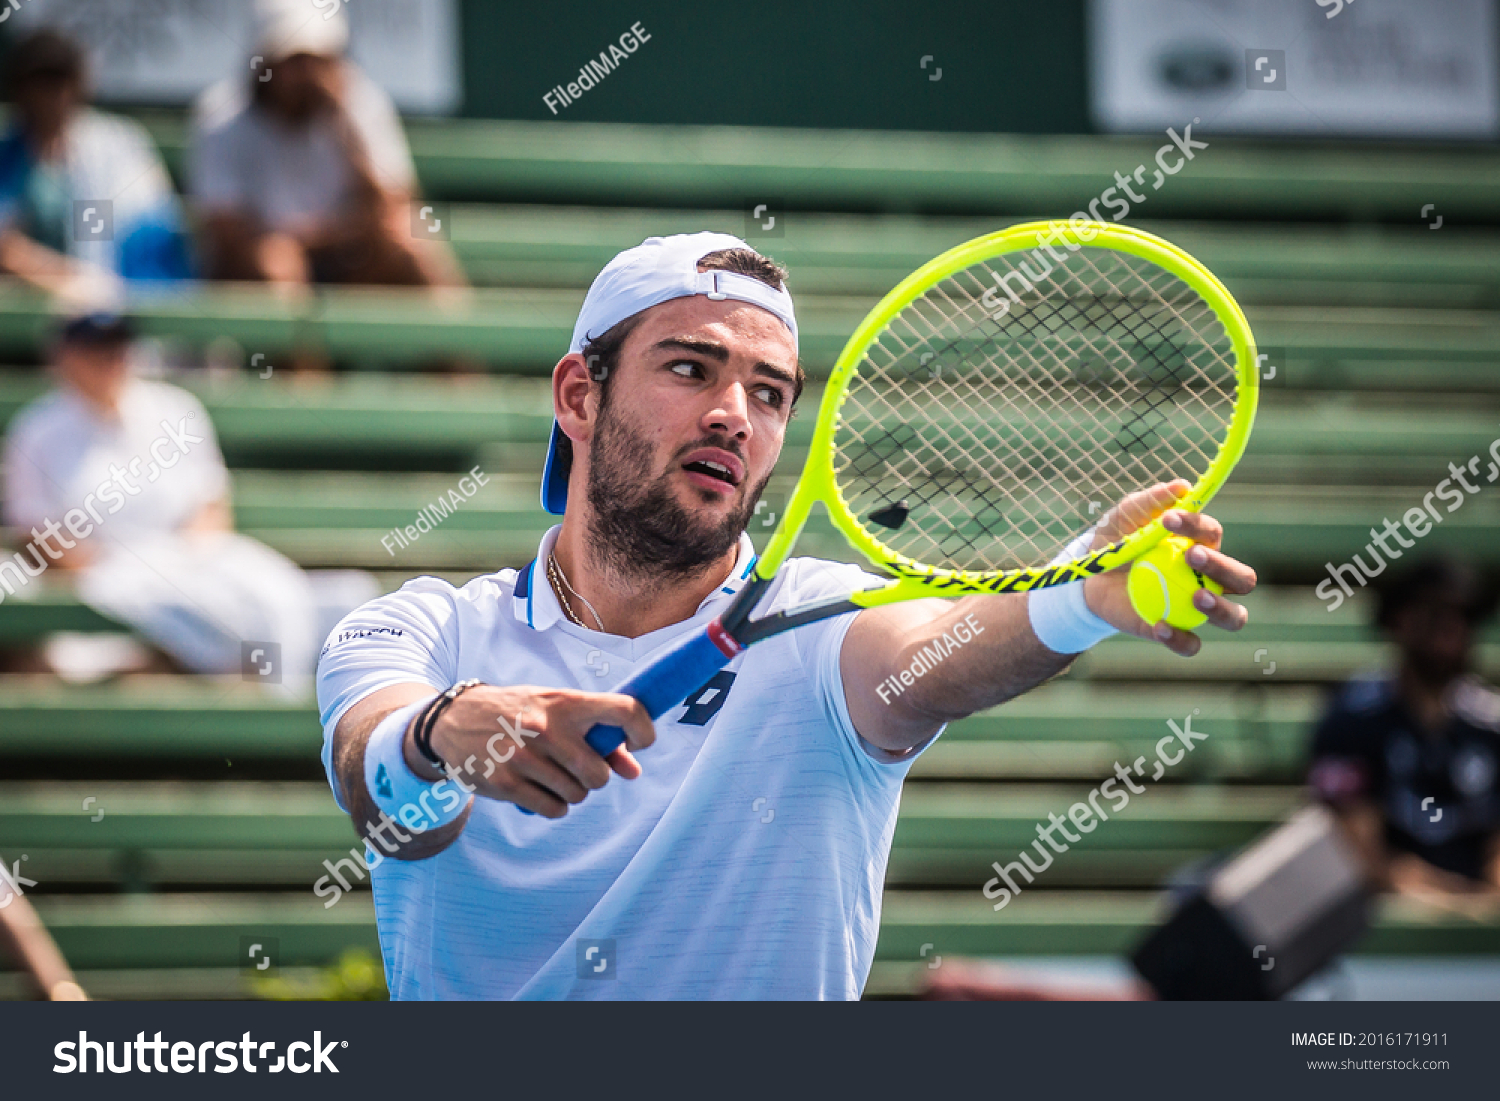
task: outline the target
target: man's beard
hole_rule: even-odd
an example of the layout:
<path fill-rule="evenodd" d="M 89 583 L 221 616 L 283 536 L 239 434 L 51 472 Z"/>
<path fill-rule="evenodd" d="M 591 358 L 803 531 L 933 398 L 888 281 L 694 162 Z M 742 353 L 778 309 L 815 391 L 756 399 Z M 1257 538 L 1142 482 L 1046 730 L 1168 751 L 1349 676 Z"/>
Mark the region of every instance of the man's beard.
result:
<path fill-rule="evenodd" d="M 594 517 L 586 539 L 589 556 L 596 568 L 623 577 L 665 584 L 694 576 L 727 554 L 738 542 L 769 479 L 769 474 L 721 521 L 706 521 L 680 506 L 669 483 L 672 470 L 651 482 L 640 476 L 651 469 L 652 445 L 616 416 L 607 413 L 607 402 L 601 402 L 598 423 L 591 444 L 586 494 Z M 732 438 L 711 436 L 695 442 L 686 451 L 708 446 L 721 449 L 744 459 Z"/>

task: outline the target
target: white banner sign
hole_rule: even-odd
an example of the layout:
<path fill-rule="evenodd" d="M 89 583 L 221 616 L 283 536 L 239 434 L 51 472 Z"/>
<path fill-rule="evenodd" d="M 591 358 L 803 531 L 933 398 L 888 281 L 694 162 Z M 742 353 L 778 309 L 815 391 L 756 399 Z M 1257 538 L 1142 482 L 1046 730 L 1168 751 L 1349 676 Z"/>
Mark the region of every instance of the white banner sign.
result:
<path fill-rule="evenodd" d="M 98 100 L 185 105 L 206 87 L 236 73 L 248 73 L 255 48 L 249 0 L 17 0 L 18 8 L 8 11 L 8 30 L 14 34 L 47 25 L 66 32 L 86 47 Z M 350 26 L 349 56 L 391 95 L 401 110 L 422 113 L 451 113 L 461 104 L 457 0 L 306 0 L 310 19 L 321 19 L 343 4 Z"/>
<path fill-rule="evenodd" d="M 1495 0 L 1090 0 L 1092 107 L 1096 123 L 1106 131 L 1155 131 L 1199 117 L 1200 132 L 1281 133 L 1426 138 L 1491 138 L 1500 134 L 1500 92 L 1497 88 Z"/>

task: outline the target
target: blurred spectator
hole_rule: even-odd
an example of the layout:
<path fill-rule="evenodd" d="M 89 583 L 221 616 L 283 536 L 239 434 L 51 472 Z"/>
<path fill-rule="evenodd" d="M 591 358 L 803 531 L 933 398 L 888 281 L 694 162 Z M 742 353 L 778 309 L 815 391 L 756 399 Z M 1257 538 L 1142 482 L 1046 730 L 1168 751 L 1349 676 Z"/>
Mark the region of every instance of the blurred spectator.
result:
<path fill-rule="evenodd" d="M 1336 695 L 1314 733 L 1310 782 L 1316 793 L 1337 812 L 1367 862 L 1372 880 L 1381 887 L 1469 913 L 1489 912 L 1500 899 L 1500 737 L 1500 693 L 1469 672 L 1476 630 L 1493 611 L 1494 601 L 1469 569 L 1446 558 L 1429 558 L 1392 575 L 1378 590 L 1377 626 L 1399 649 L 1399 666 L 1387 674 L 1351 679 Z"/>
<path fill-rule="evenodd" d="M 59 387 L 21 409 L 9 427 L 5 451 L 5 517 L 22 549 L 14 559 L 33 577 L 50 565 L 74 579 L 79 598 L 103 614 L 128 625 L 185 670 L 206 673 L 242 672 L 245 642 L 264 645 L 268 655 L 280 651 L 276 682 L 300 684 L 312 673 L 322 637 L 340 615 L 378 593 L 369 575 L 337 571 L 322 586 L 275 550 L 233 531 L 229 499 L 230 482 L 208 413 L 194 396 L 172 385 L 133 377 L 128 362 L 131 332 L 128 323 L 115 315 L 92 313 L 64 325 L 52 351 Z M 6 589 L 26 580 L 5 557 L 0 563 Z"/>
<path fill-rule="evenodd" d="M 207 89 L 194 107 L 191 192 L 199 209 L 209 270 L 213 278 L 266 281 L 289 289 L 315 282 L 458 286 L 465 282 L 451 253 L 440 241 L 415 238 L 409 204 L 416 191 L 415 171 L 396 110 L 385 92 L 342 55 L 349 32 L 342 7 L 320 15 L 298 0 L 258 0 L 255 12 L 257 47 L 247 71 Z"/>
<path fill-rule="evenodd" d="M 121 291 L 120 280 L 182 279 L 190 273 L 180 207 L 168 176 L 146 131 L 134 121 L 88 109 L 85 64 L 79 47 L 58 32 L 44 28 L 16 42 L 7 61 L 4 85 L 15 112 L 0 144 L 0 269 L 57 295 L 78 309 L 112 303 Z"/>

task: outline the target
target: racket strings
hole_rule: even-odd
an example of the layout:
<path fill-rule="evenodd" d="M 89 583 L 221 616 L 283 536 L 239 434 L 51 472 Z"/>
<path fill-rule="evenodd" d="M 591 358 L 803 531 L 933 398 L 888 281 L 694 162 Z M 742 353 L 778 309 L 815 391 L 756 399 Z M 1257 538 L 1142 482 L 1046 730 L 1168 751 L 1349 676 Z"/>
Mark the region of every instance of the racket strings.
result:
<path fill-rule="evenodd" d="M 1084 248 L 1047 261 L 1041 249 L 993 258 L 945 278 L 903 309 L 871 345 L 845 393 L 835 440 L 835 478 L 850 512 L 890 549 L 915 560 L 950 568 L 998 570 L 1041 565 L 1129 493 L 1172 478 L 1198 479 L 1219 452 L 1234 408 L 1236 375 L 1231 342 L 1210 306 L 1183 280 L 1145 260 L 1107 248 Z"/>
<path fill-rule="evenodd" d="M 1143 337 L 1142 315 L 1136 304 L 1120 298 L 1120 287 L 1114 284 L 1108 298 L 1097 293 L 1083 310 L 1084 319 L 1095 329 L 1104 329 L 1101 313 L 1126 324 L 1126 338 L 1149 350 L 1148 342 Z M 1138 404 L 1126 413 L 1123 426 L 1117 437 L 1126 452 L 1138 450 L 1141 444 L 1147 442 L 1147 422 L 1159 403 L 1150 399 L 1156 395 L 1149 389 L 1144 409 Z M 1022 384 L 1031 383 L 1033 400 L 1042 405 L 1048 405 L 1049 385 L 1056 392 L 1055 384 L 1061 381 L 1051 370 L 1036 371 L 1037 357 L 1032 355 L 1032 371 L 1022 372 Z M 1021 317 L 1021 331 L 1032 336 L 1055 335 L 1067 327 L 1057 322 L 1056 315 L 1037 310 Z M 1153 369 L 1148 372 L 1148 381 L 1157 386 L 1181 383 L 1183 379 L 1178 366 L 1155 355 Z M 1094 434 L 1085 431 L 1081 434 L 1096 447 L 1106 442 Z M 1051 541 L 1046 545 L 1029 547 L 1032 556 L 1053 548 Z M 1080 426 L 1077 416 L 1070 420 L 1077 441 Z M 1116 480 L 1122 472 L 1115 470 Z M 1081 300 L 1075 295 L 1075 305 Z M 1024 268 L 1033 277 L 1037 275 Z"/>

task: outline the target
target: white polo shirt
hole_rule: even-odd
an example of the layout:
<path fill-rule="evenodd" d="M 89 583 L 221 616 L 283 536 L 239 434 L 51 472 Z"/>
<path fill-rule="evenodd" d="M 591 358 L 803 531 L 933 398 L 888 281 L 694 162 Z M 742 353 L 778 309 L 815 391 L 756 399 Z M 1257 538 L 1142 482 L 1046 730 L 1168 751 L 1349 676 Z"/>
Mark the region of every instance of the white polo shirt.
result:
<path fill-rule="evenodd" d="M 904 779 L 916 754 L 894 759 L 860 740 L 848 716 L 840 674 L 840 651 L 852 614 L 789 631 L 752 647 L 656 724 L 657 742 L 638 755 L 644 774 L 634 782 L 615 777 L 558 821 L 525 814 L 512 804 L 479 797 L 460 839 L 436 856 L 418 861 L 379 860 L 370 873 L 388 982 L 393 998 L 856 999 L 869 974 L 879 929 L 883 881 Z M 702 629 L 743 585 L 755 559 L 749 536 L 742 535 L 736 569 L 693 618 L 632 640 L 571 624 L 537 563 L 477 578 L 459 589 L 434 578 L 417 578 L 347 616 L 326 645 L 317 678 L 328 766 L 333 729 L 347 708 L 379 688 L 413 680 L 441 689 L 467 677 L 498 685 L 532 684 L 606 691 L 683 635 Z M 854 566 L 803 558 L 788 563 L 770 589 L 768 611 L 841 594 L 881 580 Z M 543 539 L 537 559 L 543 563 L 561 528 L 553 527 Z"/>

